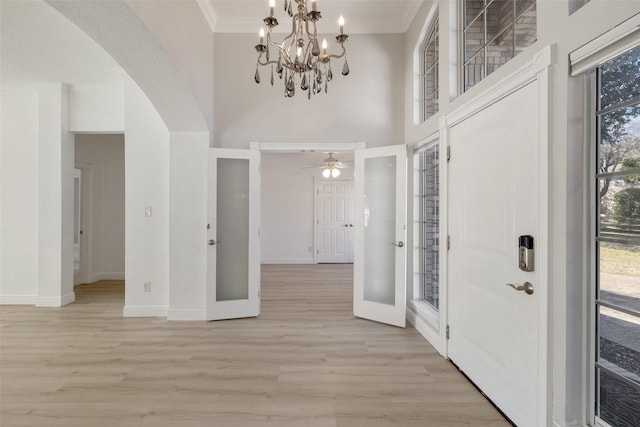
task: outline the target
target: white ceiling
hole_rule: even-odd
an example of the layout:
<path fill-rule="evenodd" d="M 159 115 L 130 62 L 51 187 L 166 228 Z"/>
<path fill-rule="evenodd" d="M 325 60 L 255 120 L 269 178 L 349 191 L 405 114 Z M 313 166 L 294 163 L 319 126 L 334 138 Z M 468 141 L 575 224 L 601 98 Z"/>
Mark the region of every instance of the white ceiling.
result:
<path fill-rule="evenodd" d="M 49 82 L 63 82 L 74 85 L 116 85 L 122 83 L 122 70 L 108 54 L 83 32 L 50 6 L 41 1 L 0 0 L 0 83 L 8 85 Z"/>
<path fill-rule="evenodd" d="M 0 82 L 4 85 L 50 82 L 64 82 L 71 85 L 121 85 L 123 71 L 115 61 L 99 46 L 83 32 L 53 8 L 41 0 L 0 0 Z M 338 28 L 337 21 L 340 14 L 345 16 L 345 33 L 403 33 L 424 0 L 317 0 L 317 7 L 323 17 L 318 26 L 319 33 L 337 33 Z M 197 0 L 214 32 L 255 33 L 262 25 L 262 19 L 268 15 L 268 0 Z M 291 22 L 283 9 L 283 0 L 276 0 L 276 17 L 281 21 L 280 30 L 290 31 Z"/>
<path fill-rule="evenodd" d="M 342 14 L 345 19 L 345 33 L 349 34 L 358 33 L 404 33 L 421 4 L 424 0 L 317 0 L 317 9 L 322 13 L 322 18 L 319 22 L 318 31 L 324 33 L 338 32 L 338 17 Z M 263 24 L 261 20 L 269 14 L 268 0 L 198 0 L 210 24 L 214 25 L 214 32 L 237 33 L 250 33 L 257 32 Z M 276 10 L 275 17 L 281 22 L 277 29 L 281 32 L 287 32 L 291 30 L 291 20 L 283 9 L 284 0 L 276 0 Z"/>

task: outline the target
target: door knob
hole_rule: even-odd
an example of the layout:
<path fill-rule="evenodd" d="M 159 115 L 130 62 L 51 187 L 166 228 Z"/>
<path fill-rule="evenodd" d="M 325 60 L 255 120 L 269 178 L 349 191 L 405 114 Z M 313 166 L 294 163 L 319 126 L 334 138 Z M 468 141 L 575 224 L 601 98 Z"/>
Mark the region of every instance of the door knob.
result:
<path fill-rule="evenodd" d="M 212 239 L 211 239 L 209 240 L 208 241 L 208 245 L 212 246 L 216 244 L 216 241 Z"/>
<path fill-rule="evenodd" d="M 402 248 L 404 245 L 403 241 L 399 241 L 398 243 L 392 243 L 394 246 Z"/>
<path fill-rule="evenodd" d="M 527 294 L 530 295 L 534 293 L 534 289 L 533 285 L 529 282 L 526 282 L 522 285 L 506 284 L 506 286 L 509 286 L 518 291 L 523 291 Z"/>

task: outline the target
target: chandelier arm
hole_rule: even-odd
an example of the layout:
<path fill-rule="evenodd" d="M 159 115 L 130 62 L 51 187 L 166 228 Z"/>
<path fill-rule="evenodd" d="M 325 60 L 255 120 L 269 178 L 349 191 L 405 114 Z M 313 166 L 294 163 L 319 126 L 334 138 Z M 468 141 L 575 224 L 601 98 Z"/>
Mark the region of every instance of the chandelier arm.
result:
<path fill-rule="evenodd" d="M 344 57 L 346 53 L 346 49 L 345 48 L 341 43 L 342 53 L 338 55 L 336 54 L 331 54 L 323 55 L 323 59 L 328 59 L 333 58 L 338 59 Z"/>
<path fill-rule="evenodd" d="M 277 64 L 277 61 L 269 60 L 271 61 L 261 61 L 262 56 L 261 55 L 258 59 L 258 63 L 262 66 L 265 66 L 271 64 Z"/>

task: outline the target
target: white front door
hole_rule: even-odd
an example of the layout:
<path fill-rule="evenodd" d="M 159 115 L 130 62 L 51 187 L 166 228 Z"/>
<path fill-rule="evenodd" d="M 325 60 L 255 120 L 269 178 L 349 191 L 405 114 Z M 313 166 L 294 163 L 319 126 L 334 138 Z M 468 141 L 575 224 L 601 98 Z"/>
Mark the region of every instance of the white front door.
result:
<path fill-rule="evenodd" d="M 402 327 L 406 325 L 406 210 L 407 174 L 407 150 L 404 144 L 355 151 L 355 248 L 354 271 L 354 316 Z"/>
<path fill-rule="evenodd" d="M 449 164 L 449 223 L 450 245 L 449 255 L 448 318 L 449 331 L 448 356 L 511 420 L 521 427 L 545 425 L 546 421 L 538 418 L 545 400 L 539 395 L 544 354 L 540 353 L 542 321 L 539 309 L 546 284 L 541 282 L 540 268 L 544 266 L 544 237 L 539 213 L 540 200 L 545 190 L 540 188 L 541 161 L 539 153 L 537 86 L 531 83 L 450 128 L 449 140 L 451 152 Z M 535 272 L 526 272 L 519 269 L 518 238 L 522 235 L 533 235 L 536 259 Z M 523 286 L 527 282 L 533 286 L 533 295 L 509 286 Z"/>
<path fill-rule="evenodd" d="M 260 278 L 259 233 L 260 183 L 259 170 L 260 156 L 258 150 L 213 149 L 209 149 L 208 207 L 208 226 L 207 235 L 208 253 L 207 257 L 208 271 L 206 304 L 207 320 L 215 320 L 258 316 L 260 312 Z"/>
<path fill-rule="evenodd" d="M 317 182 L 316 197 L 317 243 L 317 263 L 348 263 L 353 262 L 353 238 L 354 216 L 353 180 L 322 180 Z"/>

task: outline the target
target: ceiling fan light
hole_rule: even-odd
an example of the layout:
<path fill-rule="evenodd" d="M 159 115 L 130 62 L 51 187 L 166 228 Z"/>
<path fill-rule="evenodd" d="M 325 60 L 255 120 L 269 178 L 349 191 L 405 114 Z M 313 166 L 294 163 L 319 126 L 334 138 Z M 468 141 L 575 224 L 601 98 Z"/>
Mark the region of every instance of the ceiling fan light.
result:
<path fill-rule="evenodd" d="M 333 178 L 337 178 L 340 174 L 340 170 L 336 168 L 333 168 L 331 171 L 331 175 Z"/>
<path fill-rule="evenodd" d="M 323 170 L 322 174 L 325 178 L 329 178 L 331 176 L 331 172 L 330 169 L 327 168 Z"/>

